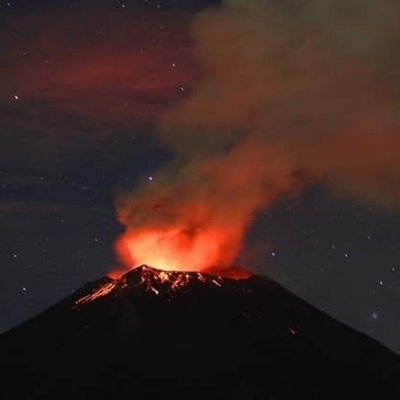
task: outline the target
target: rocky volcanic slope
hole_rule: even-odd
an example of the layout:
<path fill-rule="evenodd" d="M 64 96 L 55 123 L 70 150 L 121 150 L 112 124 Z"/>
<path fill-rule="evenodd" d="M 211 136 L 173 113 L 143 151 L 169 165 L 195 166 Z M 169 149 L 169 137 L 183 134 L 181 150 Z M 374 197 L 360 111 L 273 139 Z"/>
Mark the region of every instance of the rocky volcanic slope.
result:
<path fill-rule="evenodd" d="M 241 399 L 245 400 L 316 399 L 355 399 L 400 400 L 400 359 L 375 341 L 345 326 L 312 307 L 267 278 L 255 277 L 240 281 L 190 274 L 173 276 L 188 281 L 185 286 L 172 291 L 171 284 L 159 282 L 159 272 L 145 266 L 128 273 L 120 282 L 105 279 L 89 284 L 72 296 L 0 338 L 1 392 L 9 399 L 99 400 L 128 399 Z"/>

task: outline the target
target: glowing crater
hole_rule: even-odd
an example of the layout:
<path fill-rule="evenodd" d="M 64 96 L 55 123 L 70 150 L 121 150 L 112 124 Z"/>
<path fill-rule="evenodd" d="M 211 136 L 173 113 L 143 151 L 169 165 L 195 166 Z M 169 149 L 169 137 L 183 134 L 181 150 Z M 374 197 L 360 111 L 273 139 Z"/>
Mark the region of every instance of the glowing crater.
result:
<path fill-rule="evenodd" d="M 89 293 L 75 301 L 75 307 L 90 303 L 105 297 L 118 290 L 122 290 L 133 285 L 141 288 L 151 294 L 158 295 L 162 292 L 172 294 L 192 283 L 208 284 L 219 288 L 223 286 L 225 279 L 232 279 L 236 280 L 243 279 L 247 279 L 251 274 L 245 270 L 237 268 L 233 268 L 221 270 L 214 270 L 210 273 L 175 271 L 166 270 L 153 268 L 145 265 L 133 268 L 130 272 L 124 275 L 116 274 L 112 281 L 103 284 L 95 288 Z M 128 276 L 135 276 L 133 280 Z"/>

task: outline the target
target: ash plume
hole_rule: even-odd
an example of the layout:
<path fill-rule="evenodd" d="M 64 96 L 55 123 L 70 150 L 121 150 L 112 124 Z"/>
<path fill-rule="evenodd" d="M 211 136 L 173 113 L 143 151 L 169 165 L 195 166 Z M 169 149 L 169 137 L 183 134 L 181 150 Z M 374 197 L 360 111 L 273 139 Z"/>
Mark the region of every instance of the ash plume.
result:
<path fill-rule="evenodd" d="M 119 220 L 127 228 L 120 250 L 123 259 L 136 259 L 138 238 L 146 237 L 144 254 L 154 245 L 177 246 L 191 255 L 196 254 L 193 269 L 205 268 L 232 263 L 240 250 L 245 233 L 258 210 L 272 204 L 280 197 L 295 195 L 312 183 L 322 183 L 337 195 L 350 197 L 364 203 L 396 208 L 400 195 L 400 139 L 399 94 L 400 84 L 398 47 L 400 43 L 400 3 L 390 0 L 304 0 L 300 1 L 264 0 L 224 0 L 220 7 L 208 9 L 197 15 L 193 22 L 193 34 L 196 44 L 195 54 L 203 70 L 203 78 L 194 85 L 192 93 L 162 116 L 159 129 L 160 138 L 175 156 L 154 181 L 118 198 L 117 207 Z M 150 240 L 148 232 L 154 233 Z"/>

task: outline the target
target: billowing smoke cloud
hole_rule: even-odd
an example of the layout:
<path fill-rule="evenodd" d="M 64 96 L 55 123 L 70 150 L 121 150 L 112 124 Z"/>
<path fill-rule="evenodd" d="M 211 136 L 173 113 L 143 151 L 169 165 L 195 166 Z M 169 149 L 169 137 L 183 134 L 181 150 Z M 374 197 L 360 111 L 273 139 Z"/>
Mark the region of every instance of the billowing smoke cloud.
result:
<path fill-rule="evenodd" d="M 400 117 L 398 111 L 400 103 L 400 60 L 397 50 L 400 43 L 400 3 L 394 0 L 297 0 L 225 0 L 219 8 L 206 10 L 195 18 L 193 27 L 197 48 L 197 56 L 204 70 L 204 78 L 194 87 L 191 95 L 164 115 L 159 129 L 161 138 L 175 155 L 174 161 L 152 183 L 118 199 L 118 216 L 127 229 L 117 246 L 126 263 L 145 262 L 198 270 L 232 263 L 240 250 L 244 235 L 256 213 L 282 196 L 293 195 L 312 182 L 323 182 L 336 194 L 355 198 L 365 203 L 396 207 L 400 196 Z"/>

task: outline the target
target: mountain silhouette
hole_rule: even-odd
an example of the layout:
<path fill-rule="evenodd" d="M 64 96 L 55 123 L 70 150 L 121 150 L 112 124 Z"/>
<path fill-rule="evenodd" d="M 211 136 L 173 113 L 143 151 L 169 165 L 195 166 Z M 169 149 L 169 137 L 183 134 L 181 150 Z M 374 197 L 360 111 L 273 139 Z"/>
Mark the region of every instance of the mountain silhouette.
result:
<path fill-rule="evenodd" d="M 118 281 L 106 278 L 88 284 L 71 296 L 34 318 L 0 337 L 0 358 L 3 398 L 14 399 L 46 400 L 179 399 L 285 400 L 310 399 L 359 399 L 400 400 L 400 358 L 375 341 L 335 320 L 300 299 L 267 277 L 253 276 L 248 279 L 238 280 L 194 273 L 164 272 L 143 266 L 128 273 Z"/>

